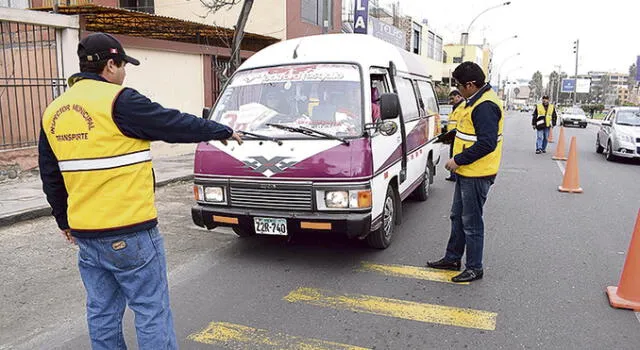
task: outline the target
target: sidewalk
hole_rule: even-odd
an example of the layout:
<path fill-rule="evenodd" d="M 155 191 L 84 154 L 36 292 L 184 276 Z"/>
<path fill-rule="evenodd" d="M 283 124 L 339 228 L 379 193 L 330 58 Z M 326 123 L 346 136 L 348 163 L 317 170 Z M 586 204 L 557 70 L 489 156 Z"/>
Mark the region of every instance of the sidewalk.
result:
<path fill-rule="evenodd" d="M 50 215 L 51 211 L 42 189 L 42 184 L 38 175 L 28 175 L 18 180 L 10 180 L 0 185 L 0 226 L 5 226 L 22 221 Z M 178 181 L 191 179 L 193 175 L 193 164 L 195 145 L 172 145 L 159 143 L 152 144 L 153 163 L 156 180 L 156 186 L 160 187 Z"/>
<path fill-rule="evenodd" d="M 602 124 L 602 120 L 600 119 L 588 119 L 590 118 L 587 119 L 588 123 L 595 125 L 599 125 L 598 126 Z"/>

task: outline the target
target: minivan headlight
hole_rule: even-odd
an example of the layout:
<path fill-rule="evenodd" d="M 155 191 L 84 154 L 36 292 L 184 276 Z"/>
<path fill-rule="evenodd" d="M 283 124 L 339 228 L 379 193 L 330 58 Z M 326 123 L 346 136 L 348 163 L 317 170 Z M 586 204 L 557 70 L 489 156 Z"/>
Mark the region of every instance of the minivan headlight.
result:
<path fill-rule="evenodd" d="M 208 202 L 221 203 L 225 201 L 224 191 L 224 187 L 220 186 L 208 186 L 204 187 L 204 198 L 206 202 Z"/>
<path fill-rule="evenodd" d="M 323 199 L 318 201 L 318 209 L 363 209 L 370 208 L 372 204 L 371 189 L 361 189 L 359 190 L 336 190 L 318 191 L 318 197 Z"/>

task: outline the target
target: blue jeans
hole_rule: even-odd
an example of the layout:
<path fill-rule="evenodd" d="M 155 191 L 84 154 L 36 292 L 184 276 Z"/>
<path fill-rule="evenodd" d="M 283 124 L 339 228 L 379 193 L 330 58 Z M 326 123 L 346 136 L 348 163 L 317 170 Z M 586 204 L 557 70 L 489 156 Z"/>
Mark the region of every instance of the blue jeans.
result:
<path fill-rule="evenodd" d="M 548 142 L 549 132 L 550 128 L 545 128 L 537 131 L 536 151 L 537 150 L 546 150 Z"/>
<path fill-rule="evenodd" d="M 450 218 L 451 220 L 451 232 L 446 251 L 445 260 L 452 261 L 460 261 L 466 248 L 466 268 L 471 269 L 478 270 L 482 269 L 484 236 L 483 207 L 487 197 L 490 188 L 494 182 L 494 178 L 473 178 L 457 175 L 453 200 Z"/>
<path fill-rule="evenodd" d="M 140 349 L 177 349 L 176 339 L 169 302 L 169 295 L 163 239 L 156 227 L 152 229 L 124 235 L 93 239 L 75 239 L 79 246 L 78 261 L 79 269 L 87 294 L 87 317 L 92 349 L 118 350 L 127 348 L 123 337 L 122 320 L 126 305 L 132 309 L 135 315 L 135 322 L 138 345 Z"/>

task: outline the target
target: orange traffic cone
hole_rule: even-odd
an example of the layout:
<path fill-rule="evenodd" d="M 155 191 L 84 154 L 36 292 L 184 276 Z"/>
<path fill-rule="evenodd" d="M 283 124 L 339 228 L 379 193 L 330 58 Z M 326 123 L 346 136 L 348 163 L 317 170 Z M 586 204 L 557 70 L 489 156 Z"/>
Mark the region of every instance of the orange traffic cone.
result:
<path fill-rule="evenodd" d="M 622 308 L 640 311 L 640 211 L 639 211 L 635 227 L 627 254 L 620 281 L 618 286 L 609 286 L 606 290 L 609 300 L 611 306 L 617 308 Z"/>
<path fill-rule="evenodd" d="M 576 193 L 582 193 L 583 191 L 579 184 L 579 180 L 578 163 L 576 145 L 576 138 L 574 135 L 571 139 L 568 162 L 567 160 L 566 167 L 562 185 L 559 187 L 559 191 L 563 192 Z"/>
<path fill-rule="evenodd" d="M 548 143 L 554 143 L 555 141 L 553 137 L 553 125 L 549 130 Z"/>
<path fill-rule="evenodd" d="M 564 127 L 560 127 L 560 133 L 558 143 L 556 149 L 556 151 L 552 159 L 557 160 L 567 160 L 565 153 L 564 131 Z"/>

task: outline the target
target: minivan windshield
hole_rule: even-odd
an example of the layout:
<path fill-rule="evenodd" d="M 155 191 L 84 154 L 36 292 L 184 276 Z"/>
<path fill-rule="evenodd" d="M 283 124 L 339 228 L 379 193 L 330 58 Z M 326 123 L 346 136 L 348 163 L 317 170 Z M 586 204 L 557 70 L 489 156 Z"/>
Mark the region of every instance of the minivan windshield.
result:
<path fill-rule="evenodd" d="M 354 137 L 362 134 L 363 107 L 361 82 L 359 69 L 356 65 L 346 64 L 312 64 L 271 67 L 237 72 L 218 101 L 213 113 L 213 119 L 238 131 L 256 132 L 262 135 L 280 138 L 306 138 L 310 136 L 292 132 L 284 128 L 275 128 L 267 124 L 275 124 L 294 127 L 305 127 L 340 137 Z"/>

